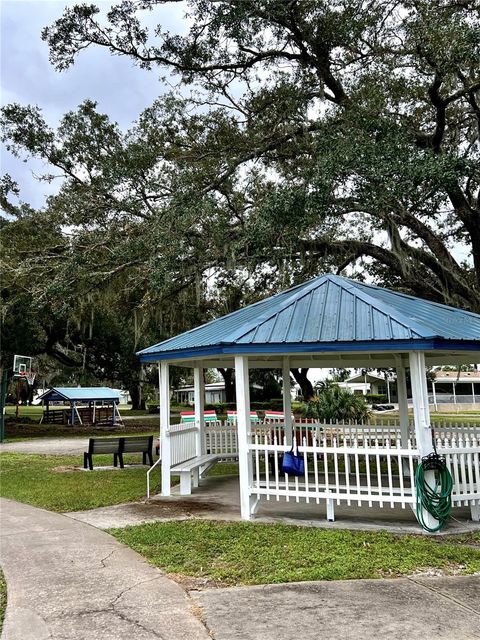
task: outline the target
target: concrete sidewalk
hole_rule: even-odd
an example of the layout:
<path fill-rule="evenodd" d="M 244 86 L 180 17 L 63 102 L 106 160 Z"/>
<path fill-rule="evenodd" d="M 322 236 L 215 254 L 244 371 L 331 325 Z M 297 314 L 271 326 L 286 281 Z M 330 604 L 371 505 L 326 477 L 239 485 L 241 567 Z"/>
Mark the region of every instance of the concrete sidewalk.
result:
<path fill-rule="evenodd" d="M 190 593 L 203 610 L 203 619 L 215 640 L 361 640 L 372 638 L 394 640 L 471 640 L 480 638 L 480 576 L 466 577 L 426 578 L 298 583 L 208 590 Z"/>
<path fill-rule="evenodd" d="M 399 579 L 298 583 L 215 589 L 185 591 L 133 552 L 102 531 L 64 516 L 3 499 L 0 503 L 2 525 L 0 560 L 7 580 L 8 594 L 7 616 L 1 640 L 110 640 L 130 637 L 136 640 L 286 640 L 329 640 L 333 638 L 352 640 L 375 637 L 393 640 L 468 640 L 480 638 L 480 576 L 439 578 L 418 577 Z M 195 580 L 186 580 L 184 585 L 198 585 Z"/>
<path fill-rule="evenodd" d="M 140 556 L 100 530 L 67 517 L 2 498 L 0 502 L 1 518 L 0 561 L 6 578 L 8 593 L 7 612 L 1 640 L 79 640 L 133 638 L 137 640 L 151 640 L 161 638 L 172 640 L 212 640 L 204 626 L 195 615 L 192 602 L 181 587 L 167 578 L 157 569 L 147 564 Z"/>

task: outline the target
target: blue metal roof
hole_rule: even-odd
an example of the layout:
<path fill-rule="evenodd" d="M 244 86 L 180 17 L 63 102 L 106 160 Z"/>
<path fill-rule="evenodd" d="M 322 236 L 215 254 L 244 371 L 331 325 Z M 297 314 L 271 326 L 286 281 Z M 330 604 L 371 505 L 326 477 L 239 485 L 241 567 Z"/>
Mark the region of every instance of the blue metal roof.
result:
<path fill-rule="evenodd" d="M 465 348 L 480 349 L 480 315 L 334 275 L 328 274 L 314 279 L 143 350 L 137 354 L 143 362 L 158 359 L 190 357 L 195 353 L 247 353 L 250 346 L 252 352 L 280 352 L 282 348 L 287 352 L 294 349 L 302 352 L 338 349 L 368 350 L 374 348 L 384 348 L 388 350 L 401 343 L 403 349 L 419 349 L 445 341 L 463 342 Z"/>
<path fill-rule="evenodd" d="M 48 390 L 37 399 L 42 400 L 57 401 L 66 400 L 70 402 L 77 401 L 114 401 L 119 402 L 120 398 L 118 391 L 105 387 L 57 387 Z"/>

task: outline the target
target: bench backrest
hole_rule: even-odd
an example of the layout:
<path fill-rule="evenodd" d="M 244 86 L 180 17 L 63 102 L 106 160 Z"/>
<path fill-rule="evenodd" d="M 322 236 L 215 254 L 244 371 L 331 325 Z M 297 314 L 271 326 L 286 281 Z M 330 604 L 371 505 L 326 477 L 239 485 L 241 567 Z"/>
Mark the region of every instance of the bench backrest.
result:
<path fill-rule="evenodd" d="M 153 444 L 153 435 L 148 436 L 135 436 L 127 437 L 123 438 L 123 452 L 127 453 L 132 452 L 138 452 L 142 453 L 151 451 Z"/>
<path fill-rule="evenodd" d="M 141 453 L 151 451 L 153 444 L 153 435 L 148 436 L 137 436 L 114 438 L 89 438 L 89 454 L 136 452 L 140 452 Z"/>
<path fill-rule="evenodd" d="M 120 445 L 121 447 L 121 438 L 89 438 L 89 454 L 98 453 L 121 453 Z"/>
<path fill-rule="evenodd" d="M 237 420 L 237 411 L 227 411 L 227 420 L 232 422 Z M 258 422 L 261 420 L 260 419 L 257 412 L 255 411 L 250 411 L 250 421 L 253 422 Z"/>
<path fill-rule="evenodd" d="M 278 411 L 267 411 L 267 409 L 264 413 L 264 419 L 267 421 L 283 421 L 285 420 L 285 416 L 284 412 Z M 292 420 L 294 420 L 294 417 L 292 413 Z"/>
<path fill-rule="evenodd" d="M 195 412 L 185 412 L 180 412 L 180 423 L 195 423 Z M 206 422 L 219 421 L 216 413 L 214 410 L 204 411 L 204 421 Z"/>

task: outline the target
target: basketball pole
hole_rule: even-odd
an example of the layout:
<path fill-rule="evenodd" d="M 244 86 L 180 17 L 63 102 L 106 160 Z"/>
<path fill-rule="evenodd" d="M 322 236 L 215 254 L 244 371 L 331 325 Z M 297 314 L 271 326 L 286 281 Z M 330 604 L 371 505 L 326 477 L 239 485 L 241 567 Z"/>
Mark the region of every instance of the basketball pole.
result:
<path fill-rule="evenodd" d="M 17 378 L 16 385 L 16 412 L 15 414 L 16 420 L 18 423 L 19 414 L 19 410 L 20 390 L 20 380 L 21 379 Z"/>
<path fill-rule="evenodd" d="M 6 399 L 8 387 L 9 373 L 7 369 L 3 369 L 0 384 L 0 442 L 3 443 L 5 438 L 5 421 Z"/>

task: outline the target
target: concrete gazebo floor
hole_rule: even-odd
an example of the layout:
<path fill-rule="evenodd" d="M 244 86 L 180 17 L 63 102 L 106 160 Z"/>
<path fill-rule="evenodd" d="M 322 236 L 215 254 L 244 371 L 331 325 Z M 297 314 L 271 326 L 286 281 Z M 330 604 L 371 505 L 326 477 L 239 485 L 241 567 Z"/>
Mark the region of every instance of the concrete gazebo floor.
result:
<path fill-rule="evenodd" d="M 146 522 L 190 519 L 194 518 L 233 521 L 240 521 L 240 505 L 239 480 L 237 476 L 211 476 L 202 480 L 200 487 L 196 488 L 190 496 L 179 496 L 179 486 L 172 487 L 172 497 L 153 496 L 150 501 L 118 505 L 68 514 L 73 518 L 103 529 L 139 524 Z M 389 505 L 383 508 L 353 505 L 349 507 L 345 504 L 335 505 L 335 522 L 327 522 L 326 517 L 325 501 L 307 504 L 303 501 L 298 503 L 263 499 L 253 521 L 268 523 L 277 522 L 288 524 L 334 529 L 369 530 L 385 530 L 395 533 L 419 534 L 423 532 L 409 506 L 404 509 L 398 506 L 392 509 Z M 453 509 L 453 516 L 441 534 L 451 534 L 478 531 L 478 523 L 470 521 L 470 509 L 462 507 Z"/>

